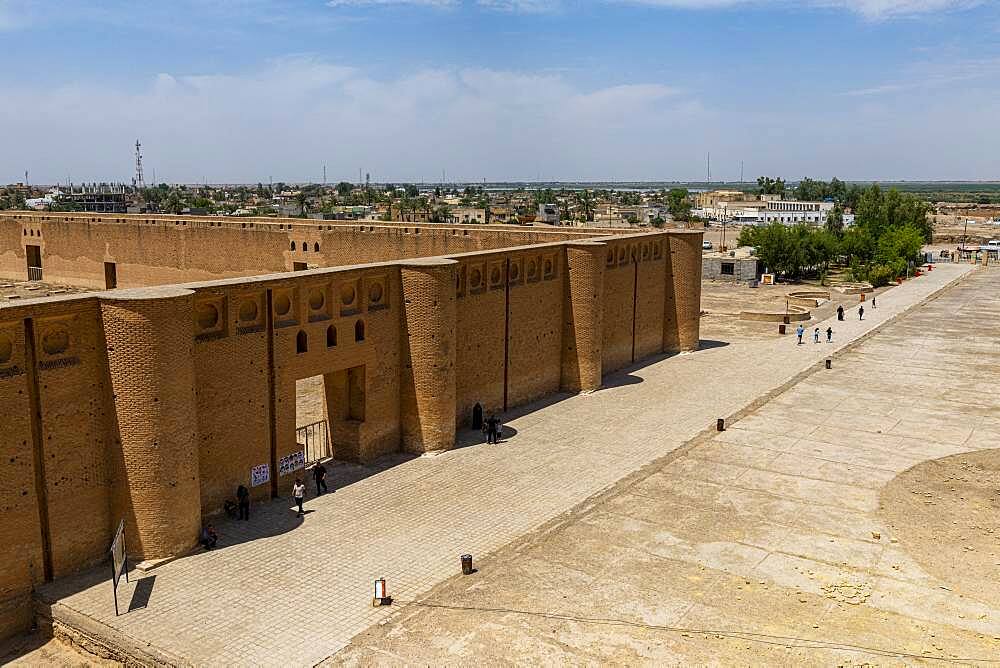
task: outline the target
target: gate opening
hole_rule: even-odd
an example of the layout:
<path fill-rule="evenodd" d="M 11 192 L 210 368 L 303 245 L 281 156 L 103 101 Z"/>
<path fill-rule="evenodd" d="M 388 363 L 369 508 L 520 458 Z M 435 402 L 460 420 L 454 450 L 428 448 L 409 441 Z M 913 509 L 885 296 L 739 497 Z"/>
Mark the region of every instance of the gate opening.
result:
<path fill-rule="evenodd" d="M 26 245 L 26 257 L 28 281 L 42 281 L 42 263 L 40 246 L 36 245 Z"/>
<path fill-rule="evenodd" d="M 361 431 L 366 417 L 366 368 L 362 365 L 296 381 L 296 434 L 297 442 L 304 452 L 307 465 L 314 462 L 330 458 L 346 461 L 357 461 L 360 456 Z"/>

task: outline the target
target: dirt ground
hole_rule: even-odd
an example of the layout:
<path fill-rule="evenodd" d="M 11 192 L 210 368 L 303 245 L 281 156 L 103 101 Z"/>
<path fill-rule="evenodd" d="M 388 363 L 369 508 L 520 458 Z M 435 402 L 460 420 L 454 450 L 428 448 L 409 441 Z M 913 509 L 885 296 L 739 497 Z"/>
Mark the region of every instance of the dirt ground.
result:
<path fill-rule="evenodd" d="M 902 547 L 930 574 L 950 584 L 955 591 L 972 598 L 980 596 L 985 587 L 1000 591 L 1000 448 L 959 454 L 918 464 L 895 479 L 881 492 L 880 512 Z"/>
<path fill-rule="evenodd" d="M 0 666 L 60 666 L 70 668 L 104 668 L 121 664 L 77 651 L 72 646 L 57 639 L 43 639 L 37 634 L 18 636 L 0 646 Z"/>
<path fill-rule="evenodd" d="M 19 300 L 67 294 L 90 292 L 88 288 L 49 283 L 21 281 L 0 278 L 0 306 L 16 303 Z"/>

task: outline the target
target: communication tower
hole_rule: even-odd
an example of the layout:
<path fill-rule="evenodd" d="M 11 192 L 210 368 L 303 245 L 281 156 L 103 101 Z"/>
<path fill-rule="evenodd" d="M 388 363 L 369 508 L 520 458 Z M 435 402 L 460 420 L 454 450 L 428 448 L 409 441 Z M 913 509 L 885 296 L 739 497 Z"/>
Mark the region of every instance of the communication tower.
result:
<path fill-rule="evenodd" d="M 145 187 L 142 165 L 141 144 L 137 138 L 135 145 L 135 175 L 133 179 L 133 187 L 140 189 L 144 189 Z"/>

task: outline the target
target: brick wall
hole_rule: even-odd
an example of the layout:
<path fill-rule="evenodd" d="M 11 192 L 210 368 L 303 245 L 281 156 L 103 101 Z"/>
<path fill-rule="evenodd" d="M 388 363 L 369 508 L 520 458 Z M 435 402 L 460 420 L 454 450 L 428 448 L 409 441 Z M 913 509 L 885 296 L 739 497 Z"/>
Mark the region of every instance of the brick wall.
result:
<path fill-rule="evenodd" d="M 603 374 L 637 358 L 698 345 L 701 235 L 670 231 L 454 253 L 450 256 L 128 290 L 30 300 L 0 309 L 0 396 L 5 414 L 0 449 L 0 636 L 26 625 L 31 585 L 104 560 L 114 526 L 125 517 L 132 556 L 155 559 L 181 553 L 194 543 L 202 516 L 218 513 L 256 464 L 268 464 L 272 481 L 251 490 L 258 500 L 288 494 L 295 472 L 279 476 L 278 461 L 296 451 L 295 382 L 302 378 L 324 375 L 335 458 L 362 461 L 403 449 L 417 452 L 452 447 L 456 428 L 468 423 L 477 400 L 488 413 L 511 408 L 554 392 L 598 389 Z M 348 230 L 363 239 L 350 251 L 332 246 L 326 230 L 291 228 L 298 250 L 273 249 L 285 264 L 301 255 L 331 253 L 328 259 L 444 249 L 496 241 L 446 228 L 418 234 L 399 224 L 384 232 Z M 238 257 L 213 258 L 206 247 L 192 250 L 187 242 L 147 255 L 146 241 L 180 233 L 192 240 L 225 233 L 225 227 L 173 232 L 159 220 L 137 234 L 133 252 L 144 262 L 195 262 L 216 272 L 237 271 Z M 54 229 L 65 223 L 100 240 L 115 223 L 17 222 L 18 228 L 54 226 L 28 237 L 51 248 Z M 101 256 L 83 248 L 77 265 L 67 260 L 63 271 L 82 275 L 98 267 Z M 250 230 L 247 234 L 287 239 L 288 232 Z M 5 243 L 21 245 L 24 235 L 4 235 Z"/>

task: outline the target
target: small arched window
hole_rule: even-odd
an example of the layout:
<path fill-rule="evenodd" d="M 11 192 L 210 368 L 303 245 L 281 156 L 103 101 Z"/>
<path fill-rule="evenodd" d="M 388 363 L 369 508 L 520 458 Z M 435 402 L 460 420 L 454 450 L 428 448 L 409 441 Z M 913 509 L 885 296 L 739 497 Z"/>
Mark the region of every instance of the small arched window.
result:
<path fill-rule="evenodd" d="M 361 342 L 365 340 L 365 326 L 363 320 L 358 320 L 355 324 L 355 339 L 357 342 Z"/>
<path fill-rule="evenodd" d="M 299 354 L 307 352 L 307 335 L 304 331 L 300 330 L 296 337 L 296 352 Z"/>
<path fill-rule="evenodd" d="M 326 337 L 327 341 L 326 342 L 328 348 L 333 347 L 337 345 L 337 329 L 333 326 L 329 326 L 327 330 Z"/>
<path fill-rule="evenodd" d="M 294 241 L 291 241 L 290 245 L 290 249 L 291 251 L 295 251 L 296 249 L 296 245 Z"/>
<path fill-rule="evenodd" d="M 313 251 L 315 252 L 319 252 L 320 248 L 318 242 L 316 243 L 314 243 Z"/>
<path fill-rule="evenodd" d="M 304 241 L 302 243 L 302 251 L 304 252 L 308 252 L 309 248 L 308 246 L 308 242 Z"/>

